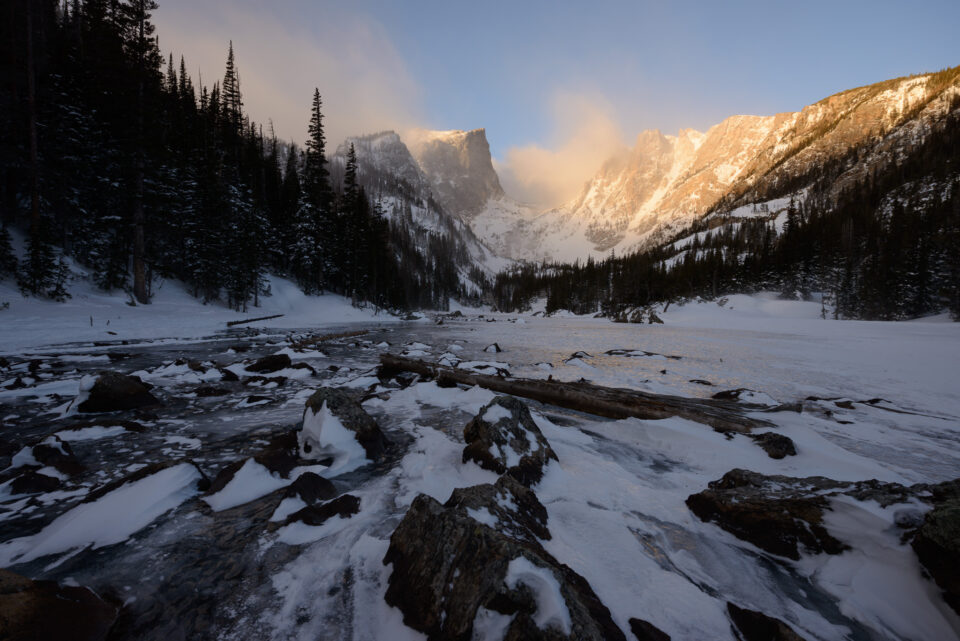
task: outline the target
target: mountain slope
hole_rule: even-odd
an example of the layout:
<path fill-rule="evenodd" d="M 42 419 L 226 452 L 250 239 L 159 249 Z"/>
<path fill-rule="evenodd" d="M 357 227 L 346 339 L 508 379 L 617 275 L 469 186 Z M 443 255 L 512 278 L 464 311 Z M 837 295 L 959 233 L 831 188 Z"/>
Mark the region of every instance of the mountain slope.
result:
<path fill-rule="evenodd" d="M 857 163 L 835 186 L 834 194 L 924 139 L 933 124 L 945 117 L 951 100 L 960 92 L 960 67 L 941 72 L 891 80 L 835 94 L 798 112 L 764 116 L 732 116 L 703 133 L 684 129 L 676 137 L 649 130 L 638 135 L 633 149 L 626 149 L 609 159 L 573 202 L 535 216 L 522 211 L 510 225 L 508 220 L 495 229 L 498 236 L 512 238 L 511 243 L 498 245 L 485 228 L 474 228 L 478 235 L 514 258 L 538 259 L 546 257 L 566 261 L 632 251 L 655 244 L 708 213 L 764 201 L 810 185 L 823 165 L 839 161 L 856 149 Z"/>

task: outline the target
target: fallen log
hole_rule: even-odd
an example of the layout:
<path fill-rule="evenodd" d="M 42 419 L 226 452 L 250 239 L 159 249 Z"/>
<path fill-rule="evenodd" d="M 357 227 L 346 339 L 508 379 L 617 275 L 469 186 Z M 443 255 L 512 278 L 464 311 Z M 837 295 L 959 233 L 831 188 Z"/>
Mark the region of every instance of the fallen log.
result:
<path fill-rule="evenodd" d="M 249 319 L 232 321 L 229 321 L 225 324 L 229 327 L 260 321 L 273 319 L 278 318 L 284 316 L 284 314 L 277 314 L 268 316 Z"/>
<path fill-rule="evenodd" d="M 582 382 L 567 382 L 486 375 L 389 354 L 380 354 L 380 375 L 386 377 L 405 371 L 436 379 L 438 383 L 453 383 L 475 386 L 591 414 L 615 419 L 636 418 L 650 420 L 679 417 L 705 424 L 722 433 L 748 433 L 754 428 L 774 426 L 769 421 L 745 416 L 742 408 L 731 402 L 656 394 L 629 389 L 605 387 Z"/>
<path fill-rule="evenodd" d="M 306 337 L 295 341 L 291 341 L 291 347 L 296 350 L 303 349 L 314 346 L 327 341 L 343 338 L 347 338 L 359 336 L 369 333 L 369 330 L 357 330 L 346 332 L 329 334 L 317 336 L 315 335 Z"/>

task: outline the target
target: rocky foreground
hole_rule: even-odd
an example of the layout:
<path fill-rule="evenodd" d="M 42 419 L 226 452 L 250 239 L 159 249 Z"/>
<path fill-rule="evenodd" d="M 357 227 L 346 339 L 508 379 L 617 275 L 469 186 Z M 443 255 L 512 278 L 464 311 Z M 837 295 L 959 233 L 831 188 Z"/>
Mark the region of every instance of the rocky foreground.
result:
<path fill-rule="evenodd" d="M 289 593 L 289 577 L 311 564 L 331 563 L 337 571 L 323 573 L 325 614 L 279 606 L 287 630 L 305 629 L 322 638 L 359 638 L 355 601 L 373 595 L 388 609 L 362 613 L 397 612 L 404 626 L 431 639 L 671 639 L 671 635 L 653 623 L 662 614 L 638 604 L 624 616 L 631 594 L 618 594 L 614 614 L 610 588 L 591 585 L 589 549 L 568 557 L 571 519 L 555 486 L 563 475 L 583 464 L 568 443 L 599 437 L 562 422 L 550 407 L 386 367 L 345 376 L 338 366 L 318 367 L 323 341 L 294 338 L 275 353 L 248 357 L 231 348 L 235 364 L 185 359 L 126 374 L 113 370 L 81 378 L 78 395 L 46 399 L 60 417 L 54 422 L 27 415 L 16 431 L 9 412 L 27 412 L 24 405 L 8 407 L 0 461 L 4 534 L 0 549 L 0 571 L 0 639 L 247 638 L 277 610 L 276 593 Z M 810 559 L 860 554 L 875 560 L 869 537 L 849 537 L 850 524 L 838 518 L 846 501 L 889 515 L 897 537 L 922 566 L 929 591 L 960 614 L 960 480 L 909 485 L 871 480 L 848 482 L 818 476 L 798 477 L 733 469 L 688 495 L 685 507 L 711 538 L 735 537 L 746 558 L 761 559 L 773 574 L 797 574 Z M 716 628 L 716 638 L 785 639 L 845 638 L 804 618 L 764 612 L 741 594 L 719 592 L 642 529 L 629 528 L 647 556 L 721 605 L 727 628 Z M 211 443 L 162 432 L 163 419 L 183 422 L 228 400 L 234 407 L 226 422 L 248 411 L 294 417 L 288 424 L 229 430 Z M 688 421 L 689 428 L 762 452 L 772 463 L 798 455 L 796 445 L 768 419 L 791 409 L 779 406 L 756 421 L 765 427 L 738 433 Z M 54 358 L 4 362 L 8 391 L 56 379 L 43 373 L 61 366 Z M 876 638 L 877 632 L 835 598 L 831 623 L 846 626 L 853 638 Z M 379 353 L 373 340 L 338 335 L 322 349 Z M 449 348 L 440 362 L 479 373 L 500 368 L 489 362 L 463 360 Z M 608 487 L 594 486 L 593 510 L 610 510 L 610 494 L 624 489 L 613 477 Z M 417 428 L 390 418 L 411 408 L 440 427 Z M 347 548 L 332 542 L 322 562 L 307 552 L 315 542 L 346 540 L 353 527 L 357 531 Z M 411 341 L 402 352 L 409 357 L 429 357 L 431 346 Z M 738 389 L 718 395 L 734 403 L 746 391 Z M 598 528 L 595 546 L 615 545 Z M 353 559 L 362 548 L 379 564 Z M 418 481 L 425 488 L 446 484 L 446 490 L 415 492 Z M 641 561 L 641 556 L 620 558 L 624 566 Z M 637 596 L 657 587 L 637 584 Z M 628 465 L 665 465 L 640 459 Z M 574 518 L 589 527 L 589 513 Z M 827 401 L 806 401 L 822 410 Z M 112 351 L 112 363 L 127 358 Z M 745 414 L 759 408 L 746 402 Z"/>

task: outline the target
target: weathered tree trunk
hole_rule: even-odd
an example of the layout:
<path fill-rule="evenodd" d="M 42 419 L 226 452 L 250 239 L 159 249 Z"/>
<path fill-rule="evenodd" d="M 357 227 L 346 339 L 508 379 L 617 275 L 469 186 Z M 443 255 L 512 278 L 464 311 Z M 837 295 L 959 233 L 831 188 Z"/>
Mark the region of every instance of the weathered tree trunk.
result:
<path fill-rule="evenodd" d="M 40 233 L 39 163 L 38 156 L 35 60 L 33 37 L 33 11 L 34 3 L 30 0 L 25 0 L 26 9 L 27 31 L 26 37 L 27 53 L 27 96 L 29 125 L 30 184 L 31 204 L 31 233 L 35 235 Z"/>
<path fill-rule="evenodd" d="M 770 422 L 745 416 L 742 408 L 733 403 L 708 399 L 700 399 L 656 394 L 620 388 L 611 388 L 585 383 L 503 377 L 480 374 L 389 354 L 381 354 L 381 374 L 389 376 L 392 372 L 407 371 L 434 378 L 439 381 L 478 386 L 494 391 L 505 393 L 591 414 L 618 419 L 634 417 L 649 420 L 680 417 L 707 425 L 719 432 L 749 433 L 753 428 L 773 426 Z"/>
<path fill-rule="evenodd" d="M 143 139 L 144 83 L 144 39 L 145 17 L 141 6 L 141 13 L 139 17 L 139 47 L 138 72 L 137 132 L 135 168 L 135 189 L 133 219 L 134 225 L 133 254 L 133 293 L 138 302 L 142 304 L 148 304 L 150 300 L 147 289 L 145 263 L 144 210 L 143 206 L 144 190 L 144 143 Z"/>

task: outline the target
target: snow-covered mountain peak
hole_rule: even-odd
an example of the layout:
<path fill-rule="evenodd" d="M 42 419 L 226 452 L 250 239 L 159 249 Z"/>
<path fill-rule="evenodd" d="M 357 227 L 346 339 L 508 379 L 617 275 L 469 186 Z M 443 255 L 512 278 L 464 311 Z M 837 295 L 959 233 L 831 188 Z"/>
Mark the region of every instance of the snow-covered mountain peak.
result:
<path fill-rule="evenodd" d="M 433 192 L 446 211 L 465 220 L 470 220 L 484 209 L 489 200 L 503 197 L 504 193 L 493 166 L 485 130 L 481 128 L 468 131 L 455 130 L 449 131 L 415 131 L 408 135 L 410 150 L 433 186 Z"/>

